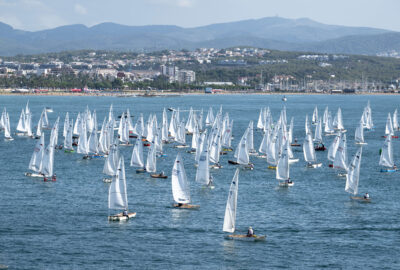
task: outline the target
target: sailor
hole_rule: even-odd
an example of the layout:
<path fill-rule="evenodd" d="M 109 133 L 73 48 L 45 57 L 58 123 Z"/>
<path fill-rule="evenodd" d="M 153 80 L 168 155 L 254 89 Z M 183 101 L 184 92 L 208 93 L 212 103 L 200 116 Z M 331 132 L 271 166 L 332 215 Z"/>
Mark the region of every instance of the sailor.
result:
<path fill-rule="evenodd" d="M 210 174 L 208 186 L 212 186 L 213 184 L 213 176 L 211 175 Z"/>
<path fill-rule="evenodd" d="M 364 198 L 365 199 L 369 199 L 370 197 L 368 193 L 365 193 Z"/>
<path fill-rule="evenodd" d="M 164 176 L 164 171 L 161 171 L 160 176 Z"/>
<path fill-rule="evenodd" d="M 252 237 L 254 234 L 254 232 L 251 226 L 248 228 L 247 237 Z"/>
<path fill-rule="evenodd" d="M 56 175 L 55 173 L 52 177 L 52 181 L 56 181 Z"/>
<path fill-rule="evenodd" d="M 123 216 L 127 216 L 128 218 L 128 212 L 126 208 L 123 212 Z"/>
<path fill-rule="evenodd" d="M 289 177 L 288 180 L 286 180 L 288 184 L 292 183 L 292 181 Z"/>

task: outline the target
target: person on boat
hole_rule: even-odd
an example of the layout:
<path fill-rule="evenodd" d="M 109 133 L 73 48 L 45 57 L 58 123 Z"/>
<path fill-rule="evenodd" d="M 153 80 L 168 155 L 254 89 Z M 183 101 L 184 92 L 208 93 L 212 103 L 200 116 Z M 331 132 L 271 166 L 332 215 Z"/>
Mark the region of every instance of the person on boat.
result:
<path fill-rule="evenodd" d="M 368 193 L 368 192 L 364 194 L 364 199 L 367 199 L 367 201 L 370 197 Z"/>
<path fill-rule="evenodd" d="M 393 169 L 396 170 L 397 170 L 397 167 L 394 163 Z"/>
<path fill-rule="evenodd" d="M 213 176 L 211 175 L 210 174 L 208 186 L 213 186 Z"/>
<path fill-rule="evenodd" d="M 123 216 L 127 216 L 128 218 L 128 212 L 126 208 L 123 212 Z"/>
<path fill-rule="evenodd" d="M 248 228 L 247 237 L 253 237 L 254 236 L 254 232 L 251 226 Z"/>
<path fill-rule="evenodd" d="M 52 181 L 56 181 L 56 175 L 55 173 L 52 177 Z"/>
<path fill-rule="evenodd" d="M 164 176 L 164 171 L 161 171 L 160 176 Z"/>
<path fill-rule="evenodd" d="M 291 182 L 293 181 L 289 178 L 285 181 L 289 184 L 293 183 Z"/>

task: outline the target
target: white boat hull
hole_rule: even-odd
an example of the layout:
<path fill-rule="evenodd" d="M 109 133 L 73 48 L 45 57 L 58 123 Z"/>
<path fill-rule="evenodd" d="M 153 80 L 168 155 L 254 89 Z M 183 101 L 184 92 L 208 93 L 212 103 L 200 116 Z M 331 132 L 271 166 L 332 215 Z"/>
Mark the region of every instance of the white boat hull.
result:
<path fill-rule="evenodd" d="M 298 157 L 297 159 L 289 159 L 289 164 L 291 164 L 295 163 L 299 161 Z"/>
<path fill-rule="evenodd" d="M 128 214 L 129 215 L 125 216 L 121 213 L 117 215 L 108 216 L 108 220 L 111 221 L 126 221 L 136 216 L 136 212 L 132 213 L 128 213 Z"/>
<path fill-rule="evenodd" d="M 309 168 L 318 168 L 322 166 L 322 163 L 314 163 L 312 164 L 307 164 L 306 167 Z"/>
<path fill-rule="evenodd" d="M 42 174 L 36 173 L 32 173 L 28 172 L 24 174 L 26 175 L 24 176 L 33 177 L 42 178 L 45 176 Z"/>

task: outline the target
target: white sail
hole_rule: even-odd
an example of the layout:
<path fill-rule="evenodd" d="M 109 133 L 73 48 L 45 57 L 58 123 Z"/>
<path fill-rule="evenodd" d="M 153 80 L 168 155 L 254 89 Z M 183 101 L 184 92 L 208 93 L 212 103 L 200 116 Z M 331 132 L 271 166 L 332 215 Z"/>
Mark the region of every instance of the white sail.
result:
<path fill-rule="evenodd" d="M 43 158 L 41 165 L 40 172 L 47 177 L 53 176 L 54 160 L 54 146 L 50 144 L 48 144 L 44 151 Z"/>
<path fill-rule="evenodd" d="M 280 156 L 276 167 L 276 179 L 279 180 L 288 180 L 290 176 L 289 175 L 289 162 L 288 147 L 289 143 L 287 140 L 286 143 Z"/>
<path fill-rule="evenodd" d="M 332 115 L 328 112 L 324 128 L 325 133 L 332 134 L 330 133 L 334 133 L 334 129 L 332 120 L 331 116 Z"/>
<path fill-rule="evenodd" d="M 324 111 L 323 118 L 323 124 L 327 124 L 326 123 L 328 119 L 328 117 L 329 111 L 328 106 L 327 106 Z"/>
<path fill-rule="evenodd" d="M 394 135 L 394 131 L 392 121 L 390 114 L 391 113 L 388 113 L 387 122 L 386 120 L 385 134 L 388 135 L 392 135 L 390 136 Z"/>
<path fill-rule="evenodd" d="M 163 117 L 162 128 L 161 137 L 162 141 L 163 141 L 167 142 L 169 138 L 168 137 L 168 118 L 165 108 L 163 110 Z"/>
<path fill-rule="evenodd" d="M 387 167 L 392 167 L 394 166 L 393 151 L 392 144 L 392 140 L 391 136 L 387 136 L 385 140 L 385 142 L 381 152 L 380 158 L 379 165 Z"/>
<path fill-rule="evenodd" d="M 81 128 L 81 132 L 79 135 L 79 137 L 77 149 L 77 153 L 83 154 L 87 155 L 89 152 L 88 142 L 87 138 L 86 123 L 82 122 L 81 123 L 82 127 Z"/>
<path fill-rule="evenodd" d="M 341 133 L 339 133 L 334 139 L 328 150 L 328 158 L 330 161 L 334 161 L 335 159 L 336 152 L 339 146 L 339 145 L 341 138 Z"/>
<path fill-rule="evenodd" d="M 213 121 L 214 123 L 214 118 L 213 111 L 212 107 L 210 107 L 208 113 L 206 117 L 206 121 L 205 119 L 206 126 L 208 126 L 212 125 Z"/>
<path fill-rule="evenodd" d="M 18 131 L 22 132 L 26 132 L 25 121 L 25 114 L 24 110 L 22 110 L 20 116 L 16 129 Z"/>
<path fill-rule="evenodd" d="M 355 139 L 356 143 L 365 143 L 364 138 L 364 127 L 361 121 L 359 125 L 356 129 L 355 134 Z"/>
<path fill-rule="evenodd" d="M 196 163 L 198 163 L 200 158 L 200 156 L 203 150 L 203 148 L 207 148 L 208 150 L 207 141 L 207 129 L 205 132 L 201 134 L 198 140 L 197 145 L 195 159 Z"/>
<path fill-rule="evenodd" d="M 239 170 L 238 168 L 237 168 L 234 176 L 231 183 L 229 192 L 226 206 L 224 219 L 223 230 L 225 232 L 233 233 L 235 231 L 236 217 L 237 202 L 238 192 Z"/>
<path fill-rule="evenodd" d="M 130 166 L 142 168 L 144 167 L 143 155 L 143 151 L 142 138 L 140 135 L 136 140 L 135 146 L 134 146 L 131 158 Z"/>
<path fill-rule="evenodd" d="M 257 123 L 257 128 L 260 129 L 264 129 L 264 119 L 265 121 L 264 117 L 265 113 L 264 115 L 264 109 L 262 108 L 261 107 Z"/>
<path fill-rule="evenodd" d="M 353 159 L 347 171 L 346 180 L 345 191 L 352 194 L 356 195 L 358 192 L 359 177 L 360 171 L 361 160 L 362 152 L 362 147 L 360 147 Z"/>
<path fill-rule="evenodd" d="M 113 144 L 112 144 L 110 149 L 109 154 L 106 159 L 105 162 L 103 169 L 103 173 L 111 176 L 115 176 L 117 172 L 117 168 L 120 156 L 118 146 L 118 141 L 116 138 Z"/>
<path fill-rule="evenodd" d="M 178 152 L 172 171 L 172 175 L 171 180 L 173 197 L 176 203 L 179 203 L 186 204 L 190 203 L 190 189 L 189 185 L 183 164 L 183 162 L 179 153 Z"/>
<path fill-rule="evenodd" d="M 198 140 L 200 136 L 200 132 L 199 131 L 197 123 L 196 125 L 193 132 L 192 137 L 191 147 L 192 149 L 196 149 L 197 147 Z"/>
<path fill-rule="evenodd" d="M 40 139 L 41 140 L 38 140 L 35 146 L 28 168 L 36 172 L 40 172 L 41 164 L 43 159 L 45 144 L 44 138 L 44 134 L 43 134 Z"/>
<path fill-rule="evenodd" d="M 249 152 L 253 152 L 255 151 L 254 146 L 254 134 L 253 121 L 250 121 L 248 128 L 247 139 L 247 144 L 248 150 Z"/>
<path fill-rule="evenodd" d="M 99 146 L 98 148 L 99 143 L 98 142 L 97 131 L 94 127 L 89 137 L 88 144 L 88 152 L 94 153 L 97 154 L 99 153 Z"/>
<path fill-rule="evenodd" d="M 321 119 L 318 119 L 316 125 L 314 139 L 315 142 L 322 143 L 323 139 L 322 138 L 322 123 Z"/>
<path fill-rule="evenodd" d="M 63 137 L 66 137 L 67 136 L 67 132 L 69 127 L 70 120 L 69 122 L 69 113 L 67 112 L 65 117 L 63 129 Z"/>
<path fill-rule="evenodd" d="M 270 134 L 271 133 L 267 130 L 264 134 L 264 135 L 259 148 L 259 152 L 266 155 L 268 151 L 268 146 Z"/>
<path fill-rule="evenodd" d="M 57 144 L 58 142 L 58 138 L 59 122 L 59 118 L 58 116 L 54 124 L 53 125 L 51 132 L 50 139 L 50 143 L 54 148 Z"/>
<path fill-rule="evenodd" d="M 237 159 L 237 163 L 244 165 L 248 165 L 249 163 L 249 153 L 247 145 L 247 135 L 248 130 L 247 128 L 245 132 L 243 135 L 235 152 L 235 156 Z"/>
<path fill-rule="evenodd" d="M 392 121 L 393 119 L 393 128 L 395 131 L 399 130 L 398 115 L 397 109 L 395 109 L 395 112 L 394 110 Z"/>
<path fill-rule="evenodd" d="M 312 130 L 311 129 L 308 118 L 308 115 L 306 115 L 305 124 L 305 133 L 308 134 L 312 134 Z"/>
<path fill-rule="evenodd" d="M 12 139 L 11 134 L 10 125 L 10 121 L 8 111 L 6 114 L 6 121 L 5 121 L 6 123 L 5 124 L 4 135 L 6 139 Z"/>
<path fill-rule="evenodd" d="M 312 123 L 315 124 L 317 123 L 319 119 L 318 114 L 318 110 L 317 106 L 315 106 L 312 117 Z"/>
<path fill-rule="evenodd" d="M 30 114 L 26 114 L 25 117 L 26 122 L 25 123 L 26 131 L 26 135 L 30 137 L 33 137 L 32 126 L 32 115 Z"/>
<path fill-rule="evenodd" d="M 127 192 L 126 185 L 124 159 L 122 155 L 119 160 L 118 168 L 115 177 L 113 177 L 113 180 L 109 188 L 108 204 L 108 208 L 117 210 L 119 209 L 123 209 L 127 210 L 128 208 Z"/>
<path fill-rule="evenodd" d="M 316 160 L 316 156 L 312 138 L 310 133 L 307 133 L 303 145 L 303 149 L 304 157 L 306 162 L 315 162 Z M 321 123 L 321 119 L 319 119 L 318 122 Z"/>
<path fill-rule="evenodd" d="M 80 133 L 80 128 L 82 124 L 81 121 L 82 123 L 81 115 L 82 114 L 78 113 L 75 123 L 73 131 L 73 135 L 79 135 Z"/>
<path fill-rule="evenodd" d="M 347 170 L 347 146 L 347 142 L 346 135 L 344 132 L 341 136 L 340 142 L 336 152 L 334 161 L 333 162 L 333 166 L 336 168 Z"/>
<path fill-rule="evenodd" d="M 48 128 L 49 128 L 49 124 L 46 108 L 44 108 L 41 115 L 41 127 L 45 129 Z"/>
<path fill-rule="evenodd" d="M 210 161 L 213 163 L 219 163 L 221 147 L 221 142 L 220 135 L 218 134 L 216 134 L 213 139 L 211 145 L 209 155 Z"/>
<path fill-rule="evenodd" d="M 64 148 L 67 149 L 73 149 L 73 144 L 72 146 L 73 140 L 73 119 L 70 119 L 70 123 L 69 121 L 66 133 L 64 140 Z"/>
<path fill-rule="evenodd" d="M 205 148 L 204 148 L 200 156 L 196 173 L 196 179 L 195 177 L 196 182 L 200 183 L 201 184 L 208 185 L 210 181 L 209 164 L 209 154 L 207 149 Z"/>
<path fill-rule="evenodd" d="M 336 117 L 337 119 L 336 128 L 340 130 L 344 130 L 343 122 L 342 118 L 342 114 L 341 109 L 339 106 Z"/>
<path fill-rule="evenodd" d="M 156 153 L 155 144 L 153 143 L 151 143 L 151 145 L 147 155 L 146 166 L 146 171 L 149 172 L 155 173 L 156 171 Z"/>

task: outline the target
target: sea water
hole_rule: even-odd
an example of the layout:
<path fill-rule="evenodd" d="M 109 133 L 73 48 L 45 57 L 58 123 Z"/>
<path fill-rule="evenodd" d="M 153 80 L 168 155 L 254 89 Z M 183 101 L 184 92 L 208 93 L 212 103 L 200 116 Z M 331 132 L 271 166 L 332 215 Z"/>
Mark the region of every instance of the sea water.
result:
<path fill-rule="evenodd" d="M 198 95 L 190 96 L 149 98 L 0 96 L 0 108 L 6 107 L 11 119 L 11 129 L 14 133 L 20 114 L 27 101 L 33 114 L 32 122 L 35 127 L 43 107 L 53 107 L 54 113 L 48 113 L 51 126 L 60 115 L 59 144 L 63 143 L 62 128 L 66 111 L 73 119 L 88 106 L 91 111 L 96 110 L 99 128 L 112 103 L 116 117 L 129 108 L 135 123 L 139 114 L 143 113 L 146 122 L 150 113 L 155 113 L 160 124 L 163 108 L 181 108 L 181 118 L 187 118 L 189 109 L 204 110 L 204 120 L 210 105 L 216 113 L 220 107 L 234 120 L 232 146 L 235 148 L 251 119 L 256 127 L 260 108 L 270 106 L 274 121 L 278 119 L 281 109 L 286 105 L 288 121 L 294 116 L 294 136 L 302 145 L 304 138 L 304 125 L 306 113 L 310 118 L 316 104 L 321 117 L 327 105 L 333 116 L 341 106 L 344 125 L 347 130 L 348 158 L 350 162 L 358 147 L 354 142 L 354 132 L 359 122 L 364 107 L 370 100 L 375 130 L 364 134 L 367 145 L 363 147 L 359 189 L 360 193 L 368 192 L 372 198 L 371 204 L 352 201 L 344 190 L 346 180 L 337 176 L 338 172 L 328 166 L 327 151 L 317 153 L 317 159 L 324 164 L 322 168 L 307 170 L 301 148 L 293 147 L 295 157 L 301 160 L 290 166 L 290 175 L 295 185 L 289 188 L 279 188 L 273 169 L 268 171 L 265 159 L 250 157 L 256 168 L 252 171 L 240 171 L 236 227 L 238 233 L 245 233 L 251 225 L 256 234 L 267 235 L 266 242 L 249 242 L 225 239 L 222 229 L 225 208 L 229 187 L 236 168 L 226 162 L 233 157 L 233 151 L 221 157 L 222 170 L 211 170 L 216 189 L 203 188 L 195 182 L 194 154 L 186 153 L 187 149 L 175 149 L 172 144 L 164 145 L 165 157 L 157 158 L 157 171 L 164 170 L 169 179 L 151 179 L 148 174 L 136 174 L 135 169 L 129 166 L 132 147 L 120 146 L 125 162 L 129 210 L 137 212 L 137 217 L 122 223 L 108 222 L 108 184 L 102 182 L 104 159 L 83 160 L 79 153 L 68 154 L 56 149 L 54 164 L 57 182 L 45 182 L 40 178 L 24 177 L 36 140 L 14 136 L 15 140 L 10 142 L 0 139 L 0 264 L 13 269 L 263 269 L 285 268 L 304 269 L 310 268 L 347 269 L 363 268 L 400 269 L 400 216 L 399 211 L 400 173 L 380 173 L 379 150 L 384 142 L 384 130 L 388 112 L 393 113 L 400 101 L 399 96 L 292 95 L 284 103 L 279 95 Z M 192 202 L 201 206 L 199 210 L 172 209 L 171 172 L 174 160 L 179 151 L 182 155 L 190 185 Z M 400 141 L 393 138 L 395 163 L 399 161 Z M 259 130 L 254 132 L 254 145 L 257 150 L 263 136 Z M 323 137 L 328 148 L 334 136 Z M 45 131 L 46 145 L 49 139 L 49 131 Z M 186 136 L 189 145 L 192 136 Z"/>

